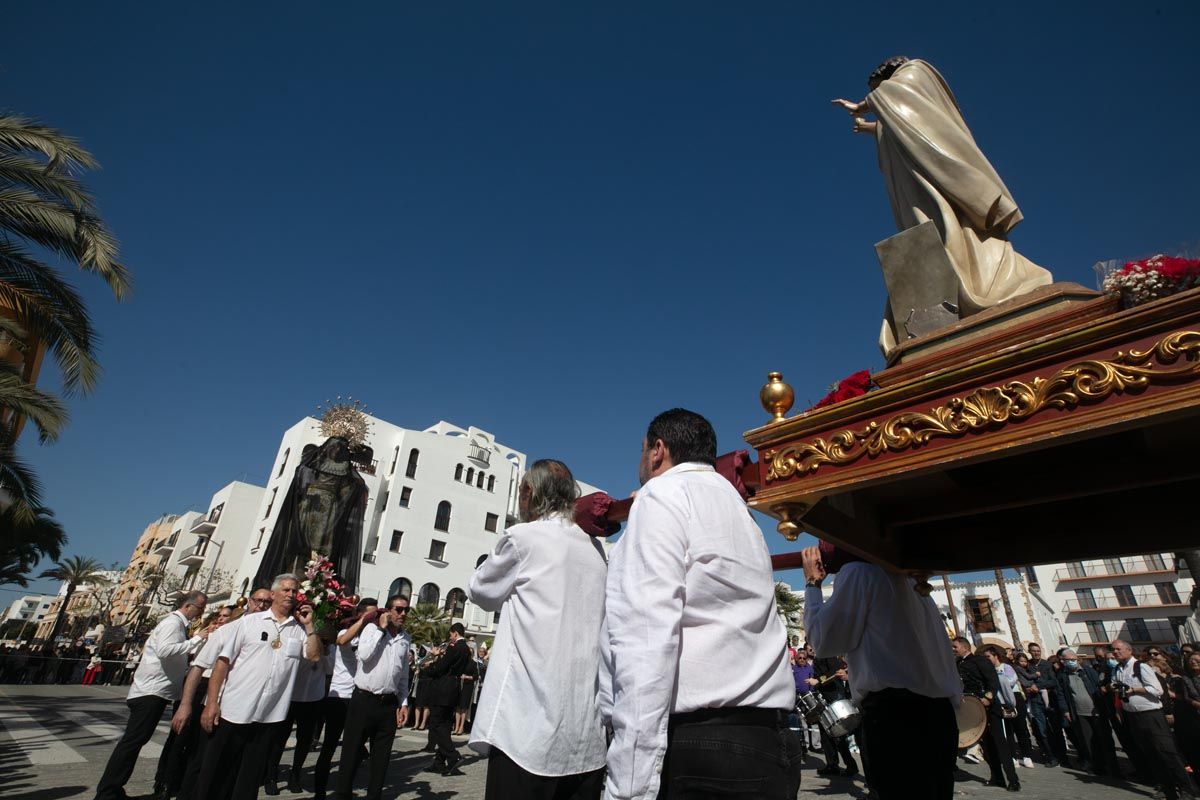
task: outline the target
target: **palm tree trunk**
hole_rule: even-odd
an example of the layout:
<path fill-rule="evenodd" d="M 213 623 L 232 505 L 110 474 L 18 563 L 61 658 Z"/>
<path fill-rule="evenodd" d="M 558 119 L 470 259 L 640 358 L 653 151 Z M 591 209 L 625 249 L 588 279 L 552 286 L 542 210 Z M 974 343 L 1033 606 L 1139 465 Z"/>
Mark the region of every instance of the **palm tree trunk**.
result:
<path fill-rule="evenodd" d="M 67 620 L 67 609 L 70 603 L 72 597 L 76 590 L 77 586 L 75 583 L 69 583 L 65 594 L 64 599 L 56 616 L 54 625 L 48 637 L 46 645 L 52 648 L 56 638 L 61 632 L 63 627 Z"/>
<path fill-rule="evenodd" d="M 995 575 L 1001 600 L 1009 627 L 1014 649 L 1021 650 L 1020 639 L 1008 594 L 1007 588 L 1003 574 L 1002 569 L 996 568 Z"/>

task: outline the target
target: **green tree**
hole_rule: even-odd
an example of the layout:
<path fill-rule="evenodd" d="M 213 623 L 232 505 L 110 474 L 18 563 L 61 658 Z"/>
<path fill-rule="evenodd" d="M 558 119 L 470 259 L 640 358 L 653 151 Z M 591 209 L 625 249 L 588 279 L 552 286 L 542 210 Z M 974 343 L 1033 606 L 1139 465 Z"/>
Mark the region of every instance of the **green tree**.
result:
<path fill-rule="evenodd" d="M 107 581 L 101 563 L 95 559 L 76 556 L 72 556 L 55 563 L 55 567 L 41 573 L 39 577 L 61 581 L 68 585 L 53 627 L 47 640 L 52 644 L 67 622 L 68 610 L 72 599 L 80 585 Z"/>
<path fill-rule="evenodd" d="M 775 597 L 776 609 L 783 621 L 786 628 L 795 628 L 801 625 L 804 606 L 803 599 L 789 590 L 785 583 L 777 582 L 775 586 Z"/>
<path fill-rule="evenodd" d="M 43 557 L 58 560 L 66 538 L 61 525 L 53 517 L 53 513 L 48 509 L 36 506 L 28 510 L 32 512 L 32 520 L 26 519 L 15 503 L 0 511 L 0 584 L 14 584 L 27 588 L 30 572 Z"/>
<path fill-rule="evenodd" d="M 439 644 L 447 640 L 451 622 L 448 614 L 436 604 L 419 604 L 410 608 L 405 623 L 405 629 L 411 636 L 414 644 L 429 646 L 435 644 Z"/>

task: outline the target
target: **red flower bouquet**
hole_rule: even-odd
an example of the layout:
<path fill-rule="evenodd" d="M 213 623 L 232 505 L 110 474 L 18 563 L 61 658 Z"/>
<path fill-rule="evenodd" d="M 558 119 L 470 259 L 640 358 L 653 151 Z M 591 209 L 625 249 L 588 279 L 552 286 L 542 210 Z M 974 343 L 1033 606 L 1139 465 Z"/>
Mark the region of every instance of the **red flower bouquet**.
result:
<path fill-rule="evenodd" d="M 828 394 L 808 410 L 810 411 L 860 396 L 868 392 L 874 385 L 868 370 L 861 370 L 832 385 Z"/>
<path fill-rule="evenodd" d="M 347 614 L 354 610 L 355 602 L 353 598 L 345 594 L 340 576 L 335 572 L 333 562 L 323 557 L 317 557 L 306 564 L 304 579 L 301 583 L 296 598 L 298 604 L 310 604 L 314 611 L 314 625 L 319 628 L 335 623 Z"/>
<path fill-rule="evenodd" d="M 1200 259 L 1187 259 L 1160 254 L 1150 258 L 1126 263 L 1122 269 L 1112 272 L 1104 278 L 1103 287 L 1106 292 L 1121 294 L 1123 305 L 1131 307 L 1174 294 L 1200 285 Z"/>

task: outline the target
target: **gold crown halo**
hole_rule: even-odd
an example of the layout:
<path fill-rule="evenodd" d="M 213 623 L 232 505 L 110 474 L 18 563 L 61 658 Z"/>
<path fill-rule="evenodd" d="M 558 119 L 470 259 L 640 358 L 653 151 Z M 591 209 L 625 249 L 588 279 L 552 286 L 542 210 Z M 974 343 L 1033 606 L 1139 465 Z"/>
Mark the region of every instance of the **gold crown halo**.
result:
<path fill-rule="evenodd" d="M 339 395 L 335 401 L 326 401 L 329 405 L 322 412 L 320 424 L 321 435 L 325 437 L 342 437 L 352 446 L 360 446 L 365 444 L 369 428 L 365 404 L 350 397 L 343 401 Z M 323 406 L 318 406 L 318 411 L 322 411 Z"/>

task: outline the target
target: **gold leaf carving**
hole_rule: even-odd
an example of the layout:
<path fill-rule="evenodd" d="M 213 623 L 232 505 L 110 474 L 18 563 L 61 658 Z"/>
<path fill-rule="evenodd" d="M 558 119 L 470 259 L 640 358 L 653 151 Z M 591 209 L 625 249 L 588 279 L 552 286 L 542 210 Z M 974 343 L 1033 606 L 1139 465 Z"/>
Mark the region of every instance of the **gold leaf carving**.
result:
<path fill-rule="evenodd" d="M 859 430 L 844 429 L 831 435 L 765 452 L 762 456 L 769 466 L 766 476 L 767 483 L 816 472 L 823 464 L 843 466 L 864 457 L 919 448 L 938 436 L 952 438 L 1024 420 L 1046 409 L 1068 410 L 1086 402 L 1100 402 L 1115 394 L 1142 391 L 1151 385 L 1185 381 L 1200 377 L 1200 331 L 1182 331 L 1169 335 L 1147 350 L 1117 351 L 1110 360 L 1086 360 L 1065 367 L 1049 376 L 977 389 L 964 396 L 953 398 L 927 412 L 905 411 L 882 422 L 874 420 Z"/>

